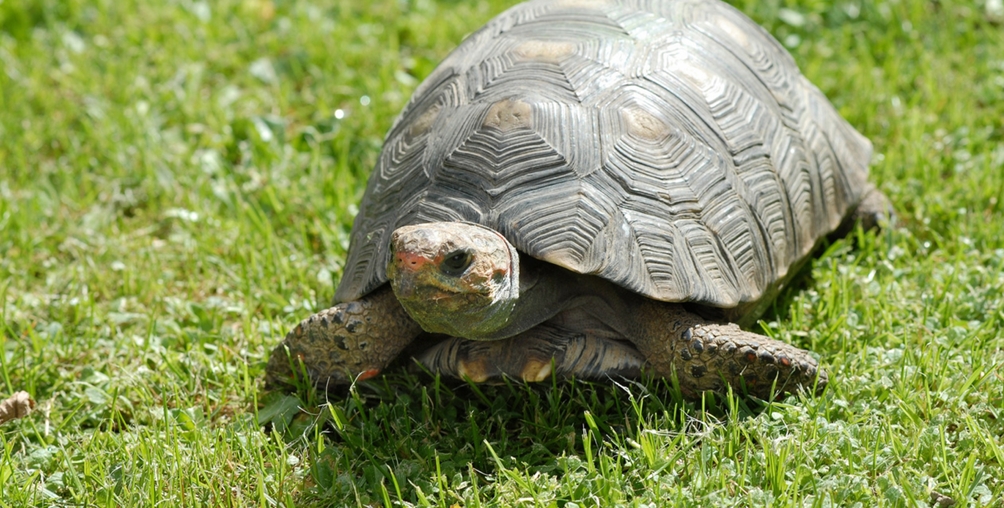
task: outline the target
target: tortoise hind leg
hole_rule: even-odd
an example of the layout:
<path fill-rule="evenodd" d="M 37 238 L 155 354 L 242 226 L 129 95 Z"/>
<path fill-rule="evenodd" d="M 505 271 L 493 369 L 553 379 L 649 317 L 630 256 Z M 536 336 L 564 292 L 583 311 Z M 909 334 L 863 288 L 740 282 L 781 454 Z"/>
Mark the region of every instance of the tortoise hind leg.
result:
<path fill-rule="evenodd" d="M 597 379 L 609 376 L 638 377 L 645 360 L 631 344 L 547 324 L 542 324 L 514 337 L 491 341 L 478 341 L 451 337 L 417 354 L 414 358 L 432 372 L 480 383 L 501 381 L 503 376 L 530 382 L 545 381 L 551 377 Z"/>
<path fill-rule="evenodd" d="M 648 301 L 642 304 L 636 317 L 637 326 L 632 338 L 655 374 L 669 378 L 675 375 L 684 394 L 693 397 L 705 391 L 725 392 L 730 385 L 736 393 L 747 393 L 763 399 L 776 395 L 806 390 L 820 394 L 827 384 L 827 376 L 808 352 L 785 343 L 743 330 L 737 324 L 708 322 L 679 305 Z"/>
<path fill-rule="evenodd" d="M 833 241 L 846 236 L 859 224 L 866 230 L 892 226 L 896 224 L 896 214 L 890 200 L 876 187 L 868 182 L 868 187 L 864 190 L 862 199 L 854 210 L 847 216 L 836 230 L 828 235 L 829 240 Z"/>
<path fill-rule="evenodd" d="M 885 225 L 890 225 L 895 224 L 896 214 L 891 202 L 878 188 L 869 183 L 869 188 L 866 190 L 863 198 L 854 211 L 851 216 L 854 222 L 860 223 L 865 230 L 876 228 Z"/>
<path fill-rule="evenodd" d="M 273 349 L 266 368 L 266 385 L 271 386 L 291 385 L 301 363 L 312 383 L 321 389 L 336 385 L 342 385 L 375 376 L 421 333 L 421 327 L 412 319 L 398 302 L 390 288 L 386 286 L 357 301 L 341 303 L 307 318 L 289 332 L 283 341 Z"/>

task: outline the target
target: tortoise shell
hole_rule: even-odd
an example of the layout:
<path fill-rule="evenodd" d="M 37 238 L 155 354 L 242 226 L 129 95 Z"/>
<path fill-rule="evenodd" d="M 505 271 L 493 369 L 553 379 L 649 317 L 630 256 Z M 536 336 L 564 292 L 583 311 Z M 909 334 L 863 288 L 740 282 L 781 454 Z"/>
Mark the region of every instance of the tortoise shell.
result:
<path fill-rule="evenodd" d="M 498 16 L 456 48 L 419 87 L 389 133 L 355 220 L 348 259 L 335 299 L 353 301 L 386 282 L 390 235 L 399 226 L 438 221 L 476 222 L 501 232 L 520 252 L 576 272 L 596 275 L 655 300 L 696 302 L 725 309 L 752 305 L 769 293 L 859 202 L 865 189 L 872 144 L 847 123 L 814 85 L 801 75 L 790 55 L 764 30 L 732 7 L 715 0 L 538 1 L 517 5 Z"/>

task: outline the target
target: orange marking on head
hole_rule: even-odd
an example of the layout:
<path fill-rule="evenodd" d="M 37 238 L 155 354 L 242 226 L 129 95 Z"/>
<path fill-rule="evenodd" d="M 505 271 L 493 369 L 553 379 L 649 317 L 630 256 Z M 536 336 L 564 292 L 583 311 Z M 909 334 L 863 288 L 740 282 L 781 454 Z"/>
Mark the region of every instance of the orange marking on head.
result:
<path fill-rule="evenodd" d="M 368 369 L 357 376 L 357 381 L 362 381 L 370 379 L 380 374 L 380 369 Z"/>
<path fill-rule="evenodd" d="M 509 276 L 509 270 L 506 266 L 506 268 L 496 269 L 492 272 L 492 279 L 495 281 L 499 281 L 503 280 Z"/>
<path fill-rule="evenodd" d="M 436 262 L 424 256 L 407 252 L 397 252 L 395 255 L 397 263 L 399 268 L 415 271 L 423 268 L 427 264 Z"/>

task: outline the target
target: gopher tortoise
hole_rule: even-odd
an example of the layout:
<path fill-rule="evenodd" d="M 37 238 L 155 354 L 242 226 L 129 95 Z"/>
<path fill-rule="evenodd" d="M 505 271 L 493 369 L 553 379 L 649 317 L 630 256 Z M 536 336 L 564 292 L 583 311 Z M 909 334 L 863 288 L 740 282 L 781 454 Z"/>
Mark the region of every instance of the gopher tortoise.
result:
<path fill-rule="evenodd" d="M 335 297 L 340 303 L 301 322 L 272 353 L 266 373 L 270 383 L 285 384 L 301 373 L 321 389 L 374 377 L 407 348 L 430 371 L 479 382 L 511 377 L 533 382 L 558 377 L 638 376 L 645 371 L 676 381 L 684 394 L 733 390 L 763 398 L 799 390 L 821 391 L 828 379 L 809 352 L 740 328 L 752 324 L 823 238 L 859 219 L 869 228 L 890 212 L 887 199 L 866 180 L 871 146 L 800 73 L 790 55 L 767 32 L 730 6 L 715 0 L 542 0 L 516 5 L 464 40 L 420 86 L 388 135 L 356 217 L 348 257 Z"/>

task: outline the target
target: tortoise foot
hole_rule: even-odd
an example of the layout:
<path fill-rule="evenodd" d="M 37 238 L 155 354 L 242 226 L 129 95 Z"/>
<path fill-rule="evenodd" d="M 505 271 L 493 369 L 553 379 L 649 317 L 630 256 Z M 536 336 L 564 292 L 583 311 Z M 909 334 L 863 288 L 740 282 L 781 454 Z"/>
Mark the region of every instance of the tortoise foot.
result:
<path fill-rule="evenodd" d="M 677 336 L 672 346 L 676 359 L 670 367 L 677 376 L 683 390 L 693 394 L 705 391 L 723 392 L 729 385 L 738 393 L 747 393 L 763 399 L 799 391 L 810 391 L 818 395 L 823 391 L 828 381 L 826 373 L 819 368 L 817 362 L 808 352 L 764 336 L 743 330 L 734 324 L 711 324 L 705 323 L 685 327 Z"/>

